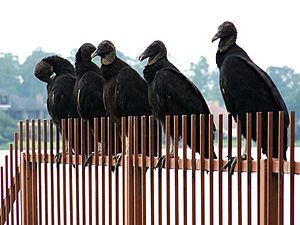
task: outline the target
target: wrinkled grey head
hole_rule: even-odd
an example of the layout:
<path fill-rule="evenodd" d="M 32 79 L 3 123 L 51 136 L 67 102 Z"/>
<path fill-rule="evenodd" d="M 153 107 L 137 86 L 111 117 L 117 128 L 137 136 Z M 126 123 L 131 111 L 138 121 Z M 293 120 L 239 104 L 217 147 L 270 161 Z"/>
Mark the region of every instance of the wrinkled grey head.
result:
<path fill-rule="evenodd" d="M 111 64 L 114 60 L 116 56 L 116 49 L 114 45 L 111 41 L 107 40 L 105 40 L 100 43 L 95 51 L 91 54 L 91 58 L 93 58 L 96 56 L 100 56 L 101 58 L 101 63 L 105 65 L 107 65 Z"/>
<path fill-rule="evenodd" d="M 218 50 L 222 52 L 225 51 L 231 46 L 235 43 L 237 36 L 237 30 L 233 23 L 228 21 L 226 21 L 219 26 L 218 29 L 217 33 L 213 36 L 212 41 L 213 42 L 218 39 L 220 39 L 219 45 L 218 46 Z"/>
<path fill-rule="evenodd" d="M 90 43 L 84 43 L 78 50 L 76 54 L 76 61 L 80 60 L 81 62 L 86 61 L 91 61 L 92 57 L 91 59 L 91 55 L 96 49 L 96 47 Z"/>
<path fill-rule="evenodd" d="M 148 65 L 151 65 L 155 63 L 160 59 L 167 56 L 167 50 L 163 42 L 159 40 L 157 40 L 155 41 L 147 47 L 147 49 L 139 56 L 139 60 L 142 61 L 146 59 L 147 58 L 149 58 L 148 63 Z"/>
<path fill-rule="evenodd" d="M 42 60 L 43 61 L 38 62 L 35 67 L 34 74 L 38 79 L 44 82 L 49 83 L 51 79 L 52 78 L 50 78 L 53 73 L 54 68 L 53 67 L 52 65 Z"/>

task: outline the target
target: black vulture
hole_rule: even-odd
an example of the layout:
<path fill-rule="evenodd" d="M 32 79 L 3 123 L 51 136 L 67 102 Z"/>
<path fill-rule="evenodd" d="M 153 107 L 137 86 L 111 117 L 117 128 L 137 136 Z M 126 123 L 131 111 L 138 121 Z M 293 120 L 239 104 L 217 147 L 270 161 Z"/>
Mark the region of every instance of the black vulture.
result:
<path fill-rule="evenodd" d="M 73 91 L 76 79 L 75 76 L 75 71 L 73 65 L 67 60 L 59 56 L 55 55 L 44 58 L 36 64 L 34 75 L 40 80 L 47 83 L 47 90 L 48 94 L 47 101 L 47 105 L 48 111 L 53 121 L 58 126 L 60 133 L 62 128 L 61 120 L 71 118 L 79 118 L 76 107 L 76 103 L 73 97 Z"/>
<path fill-rule="evenodd" d="M 145 80 L 128 64 L 116 56 L 116 49 L 112 42 L 105 40 L 99 44 L 97 49 L 92 55 L 92 57 L 99 56 L 101 57 L 101 66 L 100 68 L 106 81 L 103 90 L 104 105 L 109 115 L 116 124 L 117 124 L 120 136 L 121 134 L 121 117 L 138 116 L 147 116 L 151 115 L 151 110 L 148 101 L 148 86 Z M 138 139 L 139 149 L 139 153 L 141 153 L 141 133 L 139 128 L 139 135 Z M 117 158 L 117 162 L 120 160 L 121 154 Z M 149 149 L 145 150 L 149 153 Z M 147 148 L 150 145 L 146 144 Z M 148 136 L 148 131 L 146 135 Z M 148 138 L 146 138 L 147 142 Z"/>
<path fill-rule="evenodd" d="M 205 117 L 205 158 L 209 158 L 208 133 L 208 118 L 210 111 L 208 106 L 204 98 L 196 86 L 169 61 L 167 57 L 167 49 L 162 41 L 156 40 L 143 52 L 139 58 L 142 62 L 145 58 L 149 58 L 148 63 L 145 67 L 143 72 L 145 78 L 149 85 L 148 92 L 148 100 L 154 115 L 165 127 L 165 116 L 168 115 L 174 116 L 175 115 L 179 115 L 179 134 L 181 138 L 181 115 L 187 115 L 187 143 L 191 148 L 191 115 L 195 113 L 197 122 L 196 125 L 196 152 L 200 153 L 200 132 L 199 115 L 204 113 Z M 173 141 L 173 121 L 171 118 L 171 137 Z M 165 156 L 162 156 L 163 162 Z M 216 158 L 215 153 L 213 158 Z"/>
<path fill-rule="evenodd" d="M 287 139 L 287 129 L 289 125 L 289 120 L 288 111 L 284 101 L 278 90 L 268 74 L 254 63 L 243 49 L 236 44 L 237 35 L 237 31 L 233 23 L 227 21 L 220 25 L 217 32 L 212 39 L 212 41 L 219 39 L 218 50 L 216 54 L 216 62 L 220 72 L 220 87 L 225 104 L 228 112 L 232 114 L 235 119 L 238 117 L 241 121 L 242 135 L 246 136 L 246 113 L 248 112 L 252 113 L 252 139 L 256 142 L 256 112 L 262 112 L 262 152 L 267 155 L 267 112 L 274 112 L 273 137 L 273 157 L 278 159 L 278 111 L 284 111 L 284 148 L 283 157 L 286 161 Z M 233 171 L 234 163 L 231 167 L 231 171 Z"/>
<path fill-rule="evenodd" d="M 99 122 L 98 126 L 99 132 L 98 140 L 101 141 L 101 129 L 100 118 L 107 115 L 106 111 L 104 107 L 103 98 L 103 86 L 105 81 L 99 67 L 91 61 L 91 54 L 96 50 L 95 46 L 89 43 L 85 43 L 77 50 L 75 57 L 75 61 L 76 81 L 74 89 L 74 97 L 76 101 L 77 107 L 78 112 L 81 118 L 85 121 L 89 121 L 91 126 L 92 135 L 94 138 L 94 118 L 99 118 Z M 92 153 L 87 158 L 84 165 L 87 165 L 94 154 Z M 90 143 L 93 152 L 94 142 Z"/>

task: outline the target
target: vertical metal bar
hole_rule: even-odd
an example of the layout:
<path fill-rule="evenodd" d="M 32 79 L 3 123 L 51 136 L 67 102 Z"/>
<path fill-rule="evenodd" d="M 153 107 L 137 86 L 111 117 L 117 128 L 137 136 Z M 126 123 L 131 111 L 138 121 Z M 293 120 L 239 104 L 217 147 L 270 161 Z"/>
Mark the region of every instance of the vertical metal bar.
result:
<path fill-rule="evenodd" d="M 229 170 L 228 171 L 228 224 L 231 225 L 232 223 L 232 177 Z M 230 114 L 228 114 L 228 136 L 227 140 L 228 150 L 228 158 L 231 158 L 232 156 L 232 115 Z"/>
<path fill-rule="evenodd" d="M 261 155 L 261 145 L 262 123 L 262 114 L 261 112 L 257 112 L 256 115 L 256 137 L 257 155 L 257 224 L 260 224 L 260 219 L 261 205 L 260 203 L 261 189 L 260 185 L 261 181 L 260 177 L 261 171 L 260 165 Z"/>
<path fill-rule="evenodd" d="M 21 157 L 23 150 L 23 121 L 20 121 L 19 124 L 19 130 L 20 154 L 20 163 L 22 167 L 21 168 L 22 171 L 25 172 L 25 165 L 23 165 L 21 163 Z M 26 214 L 23 214 L 27 211 L 23 208 L 26 207 L 26 197 L 25 193 L 21 193 L 21 202 L 20 200 L 21 208 L 21 221 L 22 225 L 26 225 Z M 21 191 L 26 192 L 26 176 L 23 172 L 23 176 L 20 177 L 23 179 L 19 181 L 22 183 L 23 190 Z M 25 162 L 23 163 L 25 164 Z"/>
<path fill-rule="evenodd" d="M 95 224 L 98 225 L 99 225 L 99 154 L 98 147 L 99 127 L 99 120 L 98 118 L 94 118 L 94 142 L 95 160 L 95 215 Z"/>
<path fill-rule="evenodd" d="M 247 158 L 247 168 L 248 166 L 247 175 L 247 217 L 248 225 L 251 225 L 252 223 L 252 208 L 251 201 L 252 201 L 251 174 L 252 167 L 251 166 L 251 151 L 252 145 L 251 147 L 252 135 L 252 115 L 251 113 L 247 113 L 246 119 L 247 117 L 246 128 L 247 126 L 246 135 L 246 140 Z"/>
<path fill-rule="evenodd" d="M 242 133 L 241 128 L 241 121 L 239 117 L 237 117 L 237 181 L 238 191 L 237 189 L 238 195 L 238 225 L 241 225 L 242 223 L 242 194 L 241 177 L 241 154 L 242 142 L 241 138 Z"/>
<path fill-rule="evenodd" d="M 26 173 L 26 168 L 25 153 L 21 153 L 20 156 L 20 164 L 21 174 L 20 176 L 22 177 L 21 182 L 21 224 L 23 225 L 27 225 L 27 218 L 23 215 L 26 215 L 27 210 L 26 199 L 26 194 L 24 190 L 26 190 L 26 178 L 27 180 Z M 2 195 L 1 199 L 1 203 L 3 203 L 3 193 L 1 193 Z M 3 184 L 2 187 L 0 188 L 3 188 Z M 1 182 L 3 182 L 2 180 Z"/>
<path fill-rule="evenodd" d="M 81 165 L 82 172 L 81 170 L 82 180 L 82 225 L 85 225 L 86 223 L 86 201 L 85 196 L 86 198 L 85 187 L 85 170 L 84 159 L 86 155 L 86 129 L 86 124 L 84 120 L 82 119 L 80 119 L 81 123 L 81 158 L 82 162 Z"/>
<path fill-rule="evenodd" d="M 1 181 L 0 185 L 1 189 L 0 195 L 1 207 L 2 211 L 1 209 L 1 225 L 3 225 L 5 221 L 5 215 L 4 200 L 4 179 L 3 172 L 3 168 L 1 165 L 0 170 L 0 174 L 1 178 L 0 182 Z M 23 224 L 25 225 L 24 222 Z"/>
<path fill-rule="evenodd" d="M 222 170 L 223 164 L 222 166 L 223 156 L 223 116 L 224 115 L 220 114 L 218 116 L 218 151 L 219 149 L 218 156 L 219 156 L 218 161 L 218 182 L 219 186 L 218 190 L 219 194 L 219 225 L 222 225 L 223 223 L 223 175 Z"/>
<path fill-rule="evenodd" d="M 10 220 L 9 219 L 9 209 L 8 211 L 9 205 L 9 189 L 8 168 L 8 155 L 5 155 L 5 184 L 6 196 L 5 194 L 6 200 L 5 214 L 6 218 L 6 224 L 9 225 Z"/>
<path fill-rule="evenodd" d="M 209 145 L 208 143 L 209 149 L 209 169 L 210 187 L 210 224 L 213 225 L 214 223 L 214 197 L 213 193 L 214 188 L 213 183 L 213 172 L 214 154 L 213 147 L 214 149 L 213 142 L 213 136 L 214 138 L 213 129 L 214 129 L 213 116 L 211 113 L 209 116 L 209 122 L 208 129 L 209 133 L 208 135 Z"/>
<path fill-rule="evenodd" d="M 23 134 L 24 136 L 23 131 L 23 121 L 20 121 L 19 123 L 19 127 L 20 141 L 20 152 L 23 152 Z"/>
<path fill-rule="evenodd" d="M 192 224 L 195 225 L 196 223 L 196 186 L 195 171 L 196 163 L 195 159 L 196 145 L 196 115 L 192 115 L 191 118 L 191 139 L 192 157 Z"/>
<path fill-rule="evenodd" d="M 75 125 L 75 138 L 74 142 L 75 146 L 75 180 L 76 204 L 76 225 L 80 225 L 80 216 L 79 191 L 80 191 L 79 188 L 79 147 L 81 150 L 80 154 L 83 159 L 82 148 L 82 144 L 80 141 L 81 145 L 80 147 L 79 140 L 80 136 L 83 131 L 83 126 L 82 128 L 80 123 L 79 118 L 75 118 L 74 127 Z M 79 128 L 80 126 L 80 130 Z"/>
<path fill-rule="evenodd" d="M 123 154 L 121 161 L 122 159 L 122 191 L 123 199 L 122 203 L 123 213 L 123 225 L 126 225 L 127 223 L 127 213 L 126 209 L 128 207 L 124 204 L 126 204 L 126 198 L 129 196 L 126 196 L 125 187 L 125 180 L 126 182 L 125 175 L 125 166 L 126 148 L 126 119 L 127 118 L 123 117 L 121 119 L 121 146 L 122 156 Z"/>
<path fill-rule="evenodd" d="M 182 117 L 182 140 L 183 158 L 183 224 L 186 225 L 187 225 L 187 176 L 186 163 L 187 155 L 186 157 L 187 145 L 187 117 L 188 116 L 184 115 Z"/>
<path fill-rule="evenodd" d="M 142 116 L 141 121 L 141 142 L 142 150 L 141 148 L 142 154 L 142 224 L 145 225 L 146 225 L 146 216 L 147 218 L 146 211 L 146 172 L 146 143 L 147 145 L 146 138 L 146 117 L 144 116 Z"/>
<path fill-rule="evenodd" d="M 178 188 L 179 190 L 178 183 L 178 167 L 179 169 L 178 161 L 179 157 L 178 156 L 178 146 L 179 140 L 178 133 L 178 117 L 176 114 L 174 117 L 174 139 L 173 137 L 174 145 L 174 157 L 175 163 L 174 178 L 175 194 L 174 198 L 175 196 L 175 225 L 179 225 L 179 197 Z"/>
<path fill-rule="evenodd" d="M 109 193 L 108 198 L 109 216 L 109 225 L 112 225 L 112 134 L 112 124 L 110 118 L 107 118 L 108 130 L 107 129 L 108 139 L 107 149 L 108 161 L 108 189 Z"/>
<path fill-rule="evenodd" d="M 30 147 L 30 138 L 29 120 L 26 120 L 25 123 L 26 141 L 26 185 L 26 199 L 27 205 L 26 209 L 27 220 L 27 224 L 31 224 L 33 223 L 32 216 L 32 195 L 30 194 L 32 191 L 32 184 L 31 169 L 32 165 L 30 162 L 29 155 L 31 154 L 29 153 Z"/>
<path fill-rule="evenodd" d="M 205 116 L 206 115 L 202 114 L 200 116 L 200 176 L 201 192 L 200 190 L 201 196 L 201 225 L 205 225 L 205 174 L 204 176 L 205 164 L 204 155 L 205 155 L 204 151 L 205 141 Z"/>
<path fill-rule="evenodd" d="M 166 215 L 167 225 L 170 225 L 170 116 L 166 116 L 165 118 L 166 136 Z"/>
<path fill-rule="evenodd" d="M 53 122 L 54 121 L 50 120 L 49 133 L 49 141 L 50 147 L 49 151 L 50 157 L 50 186 L 51 190 L 50 194 L 51 202 L 51 225 L 53 225 L 55 224 L 54 213 L 54 181 L 53 176 L 54 178 L 53 167 L 53 145 L 54 141 L 53 136 Z"/>
<path fill-rule="evenodd" d="M 61 224 L 61 220 L 60 203 L 60 161 L 56 166 L 56 184 L 57 191 L 56 189 L 57 197 L 57 224 L 59 225 Z M 60 154 L 59 150 L 60 144 L 59 127 L 57 123 L 56 125 L 56 155 L 58 155 Z"/>
<path fill-rule="evenodd" d="M 277 182 L 277 174 L 273 173 L 272 163 L 273 161 L 273 121 L 274 123 L 273 116 L 273 112 L 268 112 L 268 149 L 267 170 L 267 220 L 267 224 L 270 225 L 276 224 L 278 220 L 277 209 L 278 205 L 277 204 L 277 193 L 278 189 Z"/>
<path fill-rule="evenodd" d="M 106 192 L 105 185 L 105 165 L 106 147 L 106 140 L 105 142 L 106 135 L 105 137 L 106 129 L 105 131 L 106 124 L 106 120 L 103 116 L 101 119 L 101 153 L 102 175 L 102 206 L 102 225 L 105 225 L 105 216 L 106 212 L 105 199 Z"/>
<path fill-rule="evenodd" d="M 63 220 L 63 224 L 66 225 L 67 225 L 67 221 L 66 196 L 67 195 L 66 190 L 66 145 L 66 128 L 67 130 L 66 123 L 66 119 L 63 119 L 62 122 L 62 162 L 63 184 Z"/>
<path fill-rule="evenodd" d="M 278 117 L 278 150 L 279 162 L 278 181 L 278 225 L 282 225 L 284 216 L 283 207 L 284 201 L 283 203 L 284 194 L 283 190 L 284 186 L 283 169 L 283 154 L 284 148 L 283 150 L 284 134 L 284 112 L 282 111 L 280 111 Z"/>
<path fill-rule="evenodd" d="M 139 172 L 140 170 L 138 166 L 138 149 L 139 135 L 138 136 L 139 131 L 138 127 L 139 127 L 138 121 L 138 117 L 136 115 L 134 118 L 134 127 L 133 131 L 134 135 L 134 159 L 134 197 L 134 222 L 133 224 L 137 225 L 141 224 L 140 217 L 141 213 L 140 211 L 141 207 L 139 203 L 140 203 L 141 199 L 140 198 L 139 181 L 141 177 L 139 176 L 141 175 Z"/>
<path fill-rule="evenodd" d="M 16 208 L 16 224 L 19 225 L 19 190 L 18 188 L 20 183 L 19 179 L 20 179 L 18 167 L 18 133 L 14 133 L 14 145 L 15 159 L 14 157 L 15 163 L 15 167 L 14 169 L 15 173 L 15 177 L 16 179 L 14 191 L 15 191 L 14 196 L 15 194 Z"/>
<path fill-rule="evenodd" d="M 9 146 L 10 158 L 9 156 L 10 160 L 10 169 L 9 167 L 10 173 L 10 191 L 9 196 L 10 194 L 9 203 L 11 204 L 7 205 L 7 208 L 10 209 L 11 219 L 11 224 L 14 225 L 14 214 L 13 197 L 14 196 L 13 189 L 14 184 L 13 181 L 13 167 L 14 169 L 13 164 L 13 146 L 11 143 Z M 9 214 L 9 211 L 8 212 Z"/>
<path fill-rule="evenodd" d="M 162 171 L 160 170 L 157 171 L 158 175 L 158 225 L 162 225 Z M 157 151 L 158 157 L 161 157 L 162 153 L 162 133 L 160 124 L 157 120 L 156 122 L 156 126 L 157 125 L 156 129 L 157 141 L 156 145 L 157 147 Z"/>
<path fill-rule="evenodd" d="M 150 154 L 150 190 L 151 194 L 150 198 L 151 208 L 151 225 L 154 225 L 155 223 L 155 218 L 154 199 L 154 158 L 152 148 L 153 150 L 153 135 L 152 135 L 154 130 L 153 127 L 154 123 L 154 119 L 153 116 L 150 116 L 149 119 L 149 132 L 148 130 L 149 136 L 149 144 L 148 148 L 149 150 L 148 154 Z"/>
<path fill-rule="evenodd" d="M 42 217 L 42 186 L 41 177 L 42 179 L 41 172 L 41 141 L 42 143 L 41 136 L 41 121 L 42 120 L 38 119 L 38 159 L 37 163 L 38 181 L 38 224 L 43 224 Z"/>
<path fill-rule="evenodd" d="M 295 182 L 294 178 L 295 168 L 294 154 L 295 148 L 295 112 L 291 112 L 290 117 L 290 225 L 294 225 L 295 223 Z"/>
<path fill-rule="evenodd" d="M 48 219 L 48 169 L 47 171 L 48 164 L 47 157 L 48 159 L 47 146 L 48 137 L 47 128 L 47 120 L 44 120 L 43 123 L 43 139 L 44 147 L 43 145 L 44 151 L 44 183 L 45 201 L 45 225 L 47 225 L 49 224 Z"/>
<path fill-rule="evenodd" d="M 32 179 L 32 198 L 33 202 L 32 207 L 33 212 L 32 213 L 33 220 L 33 224 L 38 224 L 38 217 L 37 198 L 37 168 L 36 161 L 35 142 L 35 120 L 31 120 L 32 142 L 32 175 L 31 173 Z"/>
<path fill-rule="evenodd" d="M 88 209 L 89 217 L 89 225 L 92 225 L 92 170 L 91 163 L 89 163 L 88 166 L 88 199 L 89 211 Z M 92 134 L 91 136 L 92 131 L 92 127 L 93 127 L 90 120 L 88 120 L 87 123 L 87 155 L 90 156 L 92 152 Z"/>
<path fill-rule="evenodd" d="M 129 144 L 128 151 L 128 162 L 127 167 L 128 185 L 128 191 L 127 191 L 129 202 L 128 200 L 127 205 L 129 213 L 128 224 L 133 224 L 133 201 L 133 194 L 131 190 L 133 190 L 133 186 L 132 167 L 132 161 L 133 143 L 133 120 L 132 116 L 129 116 L 128 119 L 128 140 Z"/>
<path fill-rule="evenodd" d="M 115 167 L 115 224 L 118 225 L 119 225 L 119 169 Z M 114 123 L 114 145 L 115 149 L 114 150 L 116 156 L 119 152 L 119 145 L 120 143 L 118 142 L 119 138 L 119 135 L 117 123 Z"/>
<path fill-rule="evenodd" d="M 260 204 L 260 216 L 259 218 L 260 220 L 258 224 L 263 225 L 267 225 L 267 199 L 267 161 L 265 160 L 261 160 L 260 163 L 260 181 L 261 179 L 260 186 L 260 194 L 259 198 Z"/>
<path fill-rule="evenodd" d="M 73 125 L 74 119 L 70 118 L 68 120 L 68 149 L 69 163 L 68 168 L 69 166 L 69 213 L 70 211 L 69 215 L 70 219 L 69 220 L 70 225 L 73 225 L 73 185 L 72 170 L 73 164 L 72 160 L 73 156 L 72 150 L 74 145 L 72 144 L 74 143 L 73 136 Z"/>

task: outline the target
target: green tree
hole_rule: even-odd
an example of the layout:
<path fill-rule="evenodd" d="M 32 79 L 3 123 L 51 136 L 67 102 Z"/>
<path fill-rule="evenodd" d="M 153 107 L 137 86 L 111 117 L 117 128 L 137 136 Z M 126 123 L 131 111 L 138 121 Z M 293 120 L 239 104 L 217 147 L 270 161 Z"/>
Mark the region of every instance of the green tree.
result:
<path fill-rule="evenodd" d="M 49 53 L 44 51 L 40 48 L 37 48 L 37 49 L 33 51 L 31 55 L 27 57 L 27 58 L 20 68 L 20 73 L 22 77 L 23 81 L 22 85 L 17 93 L 20 96 L 24 96 L 33 98 L 37 96 L 42 96 L 46 97 L 46 92 L 45 88 L 46 84 L 37 79 L 34 75 L 34 70 L 35 66 L 41 59 L 50 55 L 55 55 L 55 53 Z"/>
<path fill-rule="evenodd" d="M 10 53 L 0 53 L 0 88 L 4 89 L 9 92 L 14 92 L 19 89 L 21 85 L 21 81 L 22 81 L 19 73 L 20 65 L 18 59 L 18 57 L 13 55 Z"/>
<path fill-rule="evenodd" d="M 276 85 L 282 96 L 287 106 L 289 111 L 295 111 L 296 115 L 300 115 L 300 106 L 299 102 L 300 94 L 300 74 L 296 74 L 293 69 L 290 68 L 285 66 L 286 67 L 268 67 L 267 72 L 270 76 Z M 300 140 L 300 117 L 298 120 L 296 116 L 297 121 L 296 122 L 296 138 Z"/>
<path fill-rule="evenodd" d="M 190 78 L 195 85 L 196 85 L 207 101 L 218 101 L 220 105 L 224 105 L 223 99 L 220 91 L 219 84 L 219 71 L 216 69 L 211 72 L 209 70 L 209 65 L 205 57 L 203 56 L 202 55 L 197 63 L 191 63 L 190 65 L 189 72 Z"/>
<path fill-rule="evenodd" d="M 6 114 L 4 112 L 0 112 L 0 125 L 1 123 L 0 130 L 0 144 L 2 145 L 7 143 L 11 141 L 13 141 L 14 133 L 16 131 L 17 127 L 17 122 L 15 121 Z"/>

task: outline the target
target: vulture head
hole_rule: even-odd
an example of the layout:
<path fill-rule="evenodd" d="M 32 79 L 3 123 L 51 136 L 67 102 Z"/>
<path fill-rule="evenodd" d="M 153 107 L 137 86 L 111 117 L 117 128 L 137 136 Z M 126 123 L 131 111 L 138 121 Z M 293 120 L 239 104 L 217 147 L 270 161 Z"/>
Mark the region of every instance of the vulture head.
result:
<path fill-rule="evenodd" d="M 52 65 L 42 60 L 41 61 L 37 63 L 35 67 L 34 74 L 38 79 L 44 82 L 49 83 L 51 80 L 51 78 L 50 78 L 54 71 L 54 69 Z"/>
<path fill-rule="evenodd" d="M 75 57 L 76 57 L 76 62 L 82 62 L 91 61 L 92 58 L 91 55 L 96 49 L 96 47 L 90 43 L 86 43 L 82 45 L 78 50 Z"/>
<path fill-rule="evenodd" d="M 155 41 L 147 47 L 147 49 L 139 56 L 139 60 L 142 61 L 146 59 L 146 58 L 150 58 L 148 60 L 148 65 L 150 65 L 154 64 L 160 59 L 167 56 L 167 50 L 163 42 L 158 40 Z"/>
<path fill-rule="evenodd" d="M 100 56 L 101 58 L 101 64 L 105 65 L 109 65 L 113 62 L 116 57 L 116 49 L 112 42 L 108 40 L 105 40 L 100 43 L 95 51 L 91 54 L 91 58 L 93 58 L 96 56 Z"/>
<path fill-rule="evenodd" d="M 213 42 L 218 39 L 220 39 L 218 47 L 218 49 L 220 52 L 224 52 L 225 51 L 229 48 L 236 42 L 237 36 L 237 30 L 233 23 L 228 21 L 226 21 L 219 26 L 218 29 L 217 33 L 213 36 L 212 41 Z"/>

